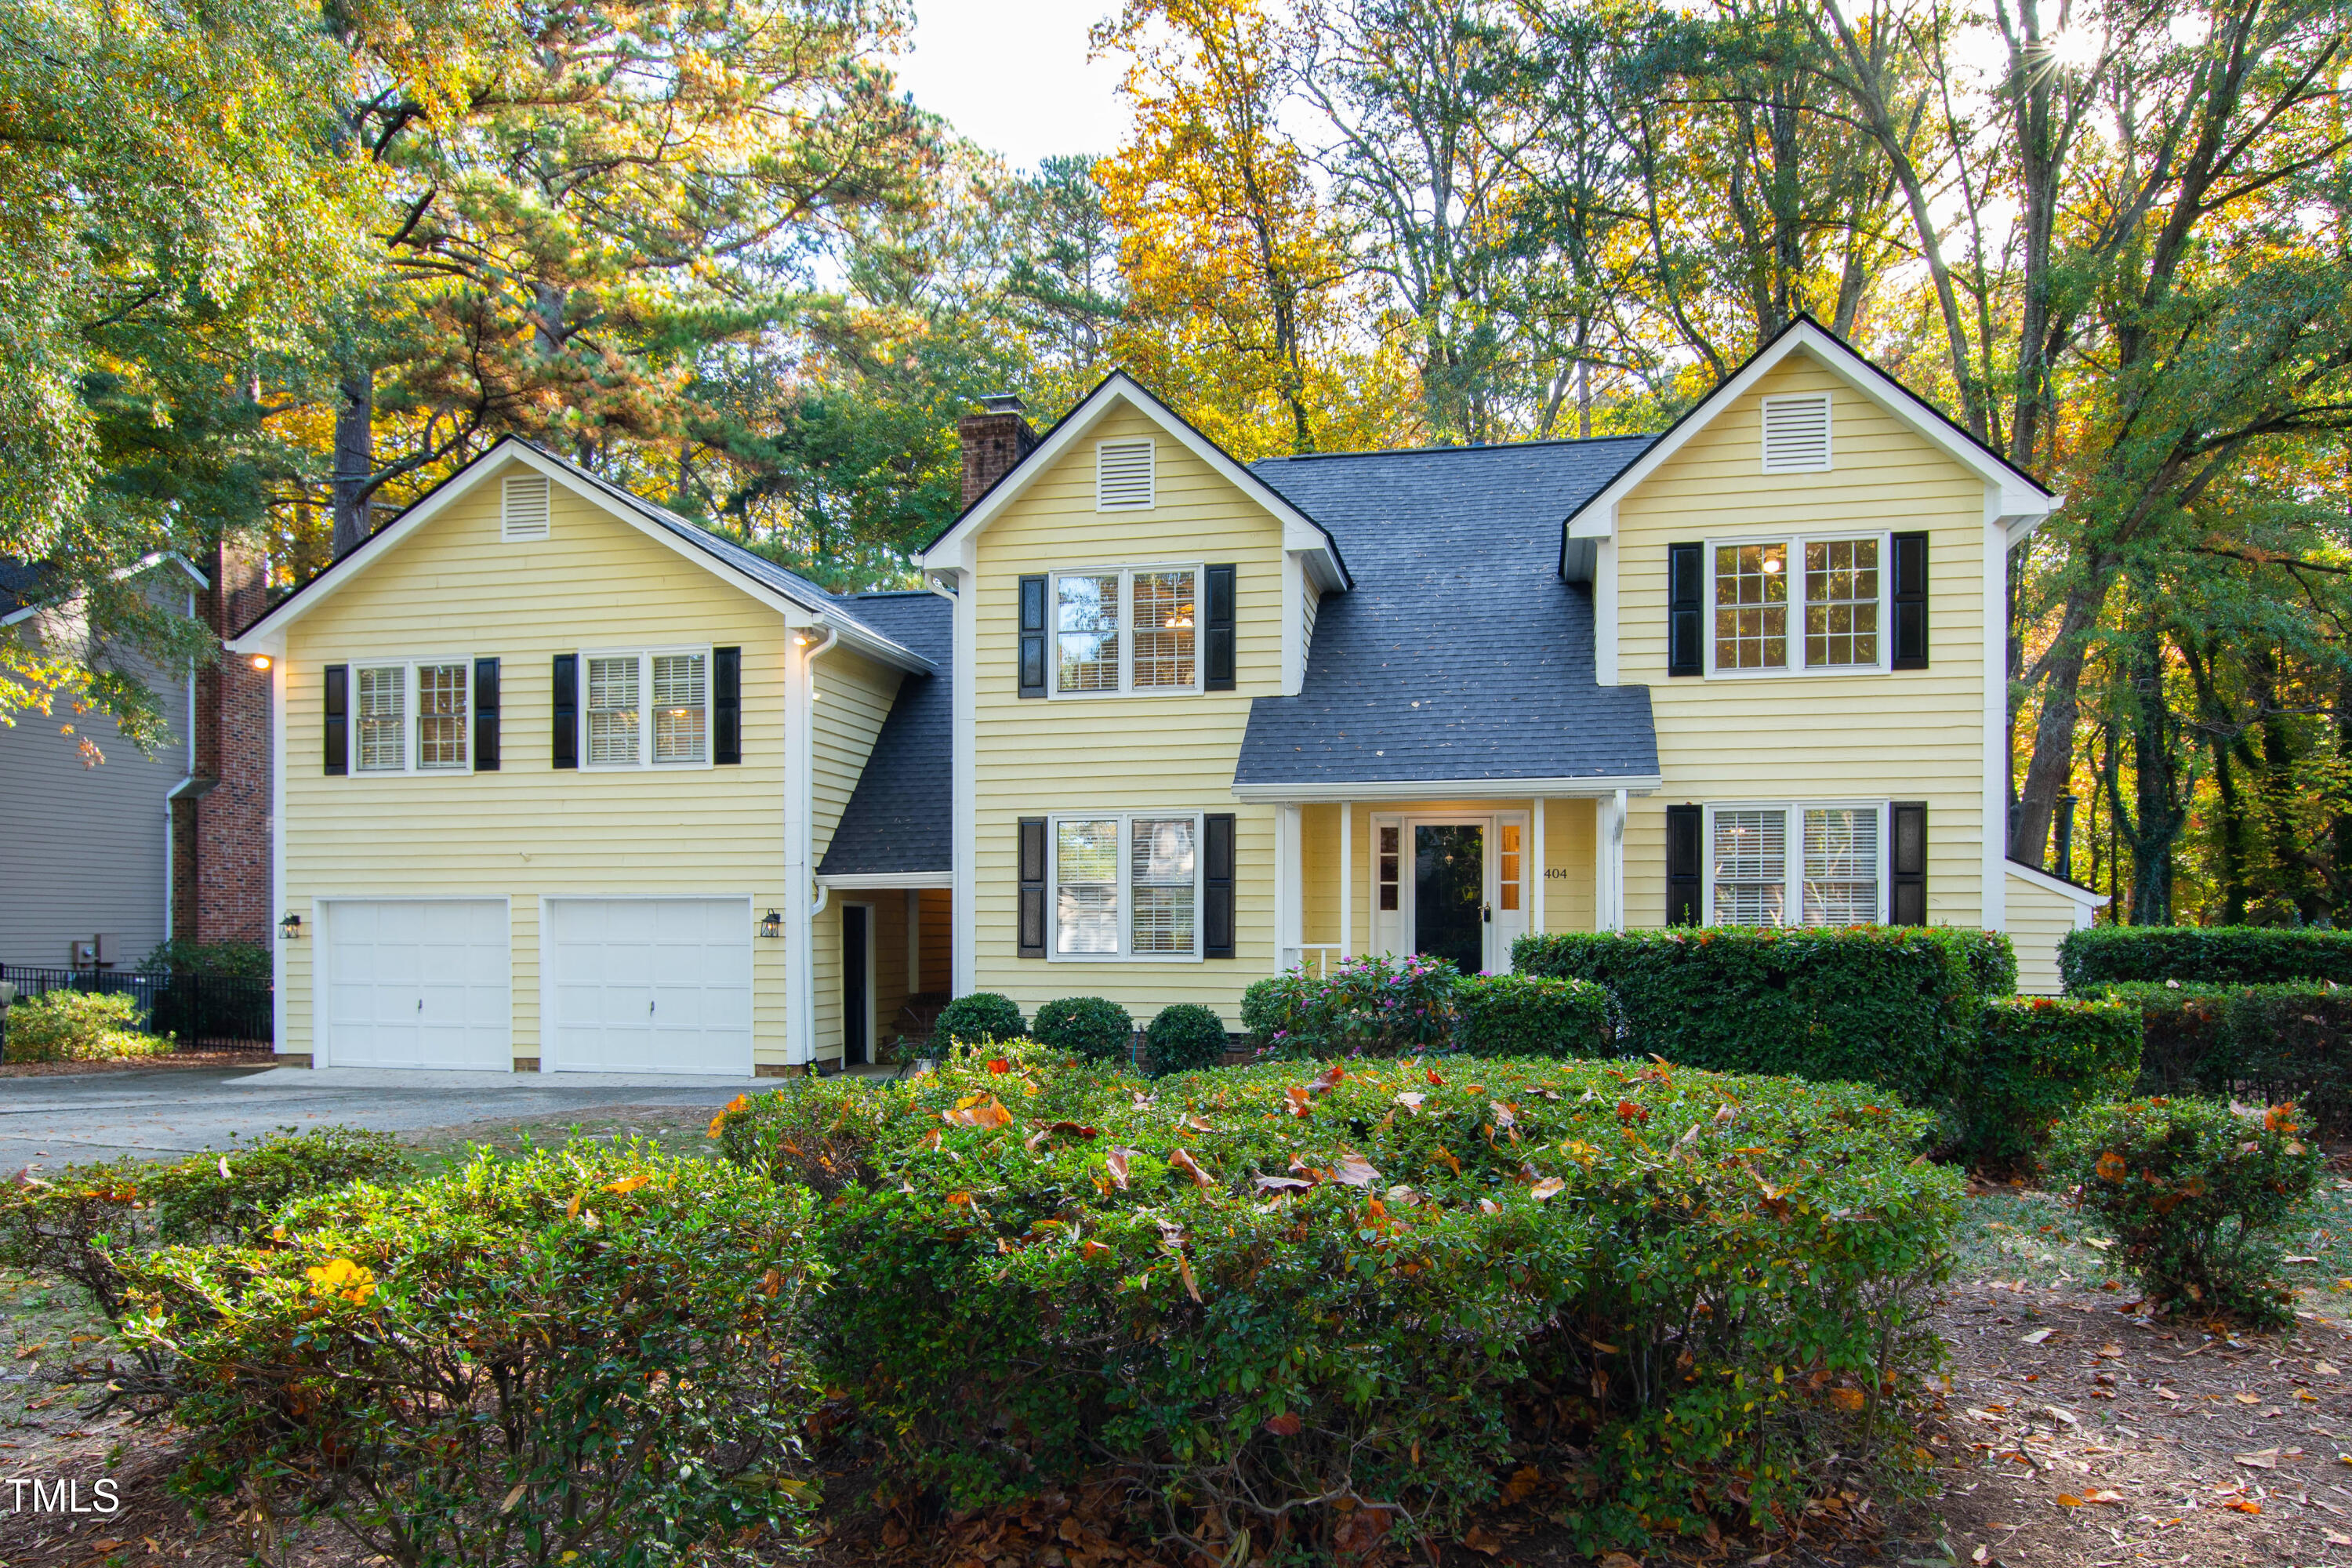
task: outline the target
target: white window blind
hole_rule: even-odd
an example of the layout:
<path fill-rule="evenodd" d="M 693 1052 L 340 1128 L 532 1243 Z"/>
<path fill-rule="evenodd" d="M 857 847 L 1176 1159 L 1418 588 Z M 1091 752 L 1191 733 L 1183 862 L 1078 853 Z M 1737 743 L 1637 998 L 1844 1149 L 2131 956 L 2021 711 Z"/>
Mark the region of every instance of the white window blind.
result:
<path fill-rule="evenodd" d="M 1104 442 L 1097 445 L 1097 510 L 1151 509 L 1156 504 L 1154 465 L 1155 444 L 1148 439 L 1137 441 Z"/>
<path fill-rule="evenodd" d="M 1878 877 L 1880 857 L 1879 812 L 1874 807 L 1805 808 L 1802 827 L 1804 888 L 1802 919 L 1809 925 L 1844 926 L 1874 922 L 1881 918 Z"/>
<path fill-rule="evenodd" d="M 406 770 L 404 714 L 407 671 L 404 666 L 362 668 L 357 671 L 358 697 L 358 769 L 363 772 L 399 772 Z"/>
<path fill-rule="evenodd" d="M 1829 470 L 1832 467 L 1832 402 L 1826 394 L 1767 398 L 1762 400 L 1762 468 L 1767 473 Z"/>
<path fill-rule="evenodd" d="M 1133 616 L 1133 687 L 1138 689 L 1194 687 L 1197 681 L 1195 667 L 1196 578 L 1192 571 L 1152 571 L 1133 574 L 1131 595 Z"/>
<path fill-rule="evenodd" d="M 704 655 L 656 655 L 652 661 L 654 722 L 654 760 L 658 763 L 703 761 L 707 736 L 706 662 Z"/>
<path fill-rule="evenodd" d="M 1077 954 L 1115 954 L 1118 952 L 1119 820 L 1110 819 L 1062 820 L 1055 825 L 1056 951 Z"/>
<path fill-rule="evenodd" d="M 1134 819 L 1131 830 L 1132 952 L 1191 954 L 1194 948 L 1196 868 L 1195 820 L 1188 818 Z"/>
<path fill-rule="evenodd" d="M 416 764 L 420 769 L 464 769 L 467 764 L 467 667 L 463 664 L 422 665 L 417 668 L 418 744 Z"/>
<path fill-rule="evenodd" d="M 1717 811 L 1714 815 L 1712 854 L 1714 875 L 1712 920 L 1718 924 L 1776 926 L 1784 922 L 1786 811 L 1776 809 Z"/>
<path fill-rule="evenodd" d="M 639 658 L 638 655 L 589 658 L 588 701 L 588 763 L 592 765 L 635 765 L 640 761 Z"/>
<path fill-rule="evenodd" d="M 501 539 L 508 542 L 544 540 L 550 535 L 550 481 L 542 476 L 507 478 L 502 489 Z"/>

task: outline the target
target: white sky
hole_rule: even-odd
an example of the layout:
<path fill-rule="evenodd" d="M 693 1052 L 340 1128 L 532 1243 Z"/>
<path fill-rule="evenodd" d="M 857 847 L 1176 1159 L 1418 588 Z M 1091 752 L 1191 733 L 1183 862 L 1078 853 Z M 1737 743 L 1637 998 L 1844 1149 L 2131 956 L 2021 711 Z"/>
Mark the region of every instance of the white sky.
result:
<path fill-rule="evenodd" d="M 1002 156 L 1017 170 L 1031 170 L 1045 156 L 1072 153 L 1105 154 L 1114 150 L 1128 130 L 1128 112 L 1117 95 L 1119 71 L 1114 61 L 1088 62 L 1087 30 L 1118 8 L 1118 0 L 918 0 L 911 51 L 895 61 L 900 83 L 919 106 L 945 117 L 959 134 Z"/>

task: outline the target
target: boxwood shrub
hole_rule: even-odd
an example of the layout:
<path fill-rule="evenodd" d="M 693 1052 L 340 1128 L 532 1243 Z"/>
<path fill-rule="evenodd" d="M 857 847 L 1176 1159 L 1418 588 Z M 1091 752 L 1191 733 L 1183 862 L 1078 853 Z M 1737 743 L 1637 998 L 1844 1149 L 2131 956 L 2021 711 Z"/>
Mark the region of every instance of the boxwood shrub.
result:
<path fill-rule="evenodd" d="M 143 1029 L 142 1010 L 135 997 L 125 993 L 89 993 L 58 988 L 11 1005 L 0 1020 L 0 1037 L 5 1037 L 0 1058 L 9 1064 L 124 1059 L 169 1054 L 173 1042 Z"/>
<path fill-rule="evenodd" d="M 1465 977 L 1454 992 L 1456 1047 L 1468 1055 L 1486 1057 L 1588 1058 L 1613 1054 L 1608 994 L 1599 985 L 1580 981 L 1506 974 Z"/>
<path fill-rule="evenodd" d="M 2119 1259 L 2137 1275 L 2158 1310 L 2206 1316 L 2227 1313 L 2267 1324 L 2289 1321 L 2293 1295 L 2276 1277 L 2288 1226 L 2317 1184 L 2324 1160 L 2290 1104 L 2241 1117 L 2225 1100 L 2168 1096 L 2095 1107 L 2063 1126 L 2053 1142 L 2053 1164 L 2078 1186 L 2079 1201 L 2111 1225 L 2120 1244 Z"/>
<path fill-rule="evenodd" d="M 992 1040 L 1012 1040 L 1024 1037 L 1027 1026 L 1018 1005 L 1000 993 L 976 992 L 951 1000 L 940 1011 L 934 1026 L 934 1038 L 941 1044 L 979 1044 Z"/>
<path fill-rule="evenodd" d="M 1337 1540 L 1445 1538 L 1519 1464 L 1567 1473 L 1586 1500 L 1565 1518 L 1584 1551 L 1706 1531 L 1710 1514 L 1765 1520 L 1799 1505 L 1808 1464 L 1865 1447 L 1937 1352 L 1924 1316 L 1958 1207 L 1959 1173 L 1916 1159 L 1927 1121 L 1864 1089 L 1615 1064 L 1398 1059 L 1223 1068 L 1139 1084 L 1133 1079 L 1023 1046 L 1002 1055 L 960 1052 L 936 1075 L 872 1089 L 870 1175 L 829 1207 L 823 1245 L 835 1276 L 823 1317 L 827 1377 L 851 1393 L 887 1478 L 942 1487 L 958 1507 L 1015 1496 L 1107 1465 L 1149 1479 L 1172 1533 L 1220 1560 L 1238 1552 L 1329 1561 Z M 726 1115 L 723 1147 L 760 1157 L 790 1100 L 840 1092 L 824 1083 L 794 1083 Z"/>
<path fill-rule="evenodd" d="M 2221 1096 L 2240 1093 L 2266 1102 L 2297 1100 L 2315 1131 L 2332 1138 L 2352 1136 L 2352 989 L 2322 981 L 2245 985 L 2141 982 L 2107 984 L 2099 990 L 2138 1009 L 2144 1032 L 2139 1092 L 2146 1094 L 2200 1093 Z"/>
<path fill-rule="evenodd" d="M 1132 1018 L 1124 1007 L 1104 998 L 1088 996 L 1054 999 L 1040 1005 L 1030 1032 L 1040 1042 L 1070 1053 L 1101 1061 L 1126 1061 L 1129 1057 L 1135 1030 Z"/>
<path fill-rule="evenodd" d="M 1514 969 L 1528 975 L 1588 981 L 1606 987 L 1617 1005 L 1622 1049 L 1692 1067 L 1880 1084 L 1920 1104 L 1935 1103 L 1969 1060 L 1982 1002 L 2014 992 L 2016 963 L 2007 938 L 1998 933 L 1944 928 L 1755 928 L 1720 927 L 1613 933 L 1557 933 L 1522 937 L 1513 946 Z"/>
<path fill-rule="evenodd" d="M 1181 1003 L 1169 1005 L 1154 1017 L 1145 1036 L 1154 1073 L 1168 1074 L 1219 1066 L 1228 1042 L 1223 1021 L 1214 1010 L 1200 1004 Z"/>
<path fill-rule="evenodd" d="M 2054 1126 L 2089 1106 L 2129 1094 L 2140 1068 L 2141 1024 L 2137 1007 L 2116 1001 L 2016 997 L 1988 1004 L 1982 1011 L 1980 1043 L 1971 1068 L 1954 1085 L 1950 1099 L 1958 1153 L 1972 1163 L 2000 1171 L 2030 1167 Z"/>
<path fill-rule="evenodd" d="M 177 1368 L 176 1421 L 194 1435 L 182 1486 L 198 1499 L 236 1497 L 278 1518 L 332 1520 L 370 1552 L 398 1563 L 676 1563 L 790 1538 L 818 1490 L 801 1457 L 802 1430 L 816 1402 L 802 1330 L 817 1279 L 807 1194 L 725 1163 L 579 1144 L 511 1160 L 485 1154 L 459 1172 L 403 1188 L 360 1186 L 289 1206 L 267 1246 L 164 1249 L 137 1268 L 128 1338 Z"/>
<path fill-rule="evenodd" d="M 2107 982 L 2178 981 L 2186 985 L 2208 983 L 2242 984 L 2324 980 L 2352 984 L 2352 931 L 2311 928 L 2210 927 L 2148 927 L 2097 925 L 2071 931 L 2060 942 L 2060 968 L 2069 993 L 2087 993 Z"/>

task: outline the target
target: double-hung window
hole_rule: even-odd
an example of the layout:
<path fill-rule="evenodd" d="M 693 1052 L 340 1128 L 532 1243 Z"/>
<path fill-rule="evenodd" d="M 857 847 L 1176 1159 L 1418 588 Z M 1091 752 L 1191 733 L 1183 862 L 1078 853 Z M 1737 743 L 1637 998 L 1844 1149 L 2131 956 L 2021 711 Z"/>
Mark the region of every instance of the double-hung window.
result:
<path fill-rule="evenodd" d="M 468 771 L 471 760 L 469 753 L 471 660 L 466 659 L 358 663 L 352 667 L 355 771 L 361 773 Z"/>
<path fill-rule="evenodd" d="M 709 649 L 594 652 L 582 655 L 584 670 L 584 763 L 591 768 L 705 764 L 709 761 Z"/>
<path fill-rule="evenodd" d="M 1200 691 L 1199 596 L 1202 571 L 1197 565 L 1091 569 L 1054 574 L 1055 695 L 1072 696 Z"/>
<path fill-rule="evenodd" d="M 1716 924 L 1845 926 L 1885 920 L 1885 805 L 1872 803 L 1730 805 L 1709 807 L 1706 825 L 1708 922 Z"/>
<path fill-rule="evenodd" d="M 1200 956 L 1201 819 L 1197 815 L 1152 813 L 1107 814 L 1055 816 L 1050 822 L 1053 861 L 1054 925 L 1051 955 L 1076 959 L 1189 959 Z"/>
<path fill-rule="evenodd" d="M 1714 542 L 1708 547 L 1711 584 L 1710 661 L 1713 673 L 1874 671 L 1886 668 L 1887 535 L 1804 535 L 1774 539 Z"/>

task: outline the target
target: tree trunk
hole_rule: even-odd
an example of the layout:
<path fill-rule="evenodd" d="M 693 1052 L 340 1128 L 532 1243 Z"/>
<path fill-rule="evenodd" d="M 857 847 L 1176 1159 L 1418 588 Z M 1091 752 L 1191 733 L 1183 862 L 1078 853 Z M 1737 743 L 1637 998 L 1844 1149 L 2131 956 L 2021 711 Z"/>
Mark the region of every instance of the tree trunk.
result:
<path fill-rule="evenodd" d="M 368 501 L 373 476 L 373 368 L 354 365 L 344 372 L 340 387 L 341 399 L 334 427 L 332 556 L 339 559 L 355 550 L 371 533 Z"/>
<path fill-rule="evenodd" d="M 2010 858 L 2034 867 L 2042 866 L 2057 795 L 2064 792 L 2072 776 L 2081 681 L 2087 653 L 2084 635 L 2093 625 L 2103 595 L 2080 587 L 2067 596 L 2059 628 L 2040 682 L 2041 705 L 2032 753 L 2019 798 L 2008 851 Z"/>
<path fill-rule="evenodd" d="M 2338 811 L 2331 822 L 2332 921 L 2339 927 L 2347 923 L 2347 914 L 2352 914 L 2352 812 Z M 2338 676 L 2334 716 L 2335 749 L 2338 763 L 2352 768 L 2352 672 Z"/>

